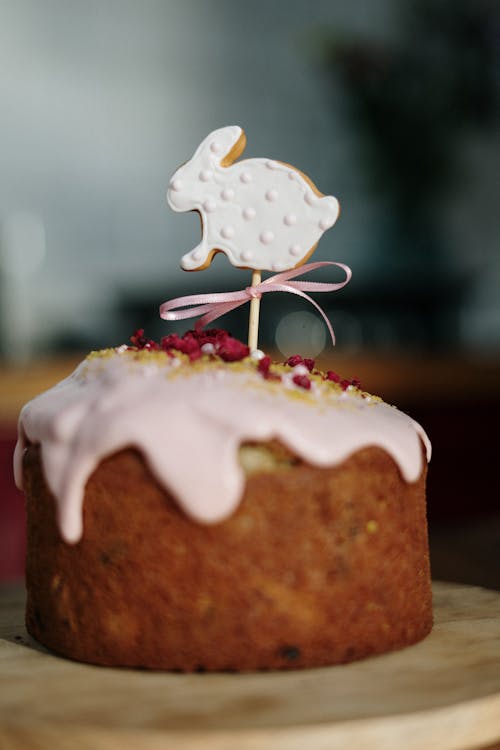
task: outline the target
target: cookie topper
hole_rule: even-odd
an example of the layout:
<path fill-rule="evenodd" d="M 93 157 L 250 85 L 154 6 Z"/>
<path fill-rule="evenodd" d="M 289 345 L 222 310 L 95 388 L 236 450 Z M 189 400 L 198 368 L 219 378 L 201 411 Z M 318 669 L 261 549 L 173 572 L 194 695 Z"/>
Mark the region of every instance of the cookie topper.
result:
<path fill-rule="evenodd" d="M 322 314 L 334 344 L 333 330 L 324 312 L 305 292 L 310 291 L 334 291 L 346 285 L 351 277 L 351 270 L 342 263 L 321 262 L 304 265 L 313 252 L 322 234 L 336 222 L 339 214 L 339 202 L 332 196 L 324 196 L 307 176 L 291 165 L 270 159 L 254 158 L 236 162 L 247 144 L 244 132 L 239 126 L 228 126 L 212 132 L 201 143 L 191 159 L 177 169 L 170 182 L 167 197 L 168 204 L 176 212 L 197 211 L 201 217 L 202 239 L 194 249 L 182 256 L 181 267 L 189 272 L 208 268 L 216 253 L 223 252 L 234 267 L 252 269 L 252 285 L 241 291 L 217 294 L 191 295 L 166 302 L 160 308 L 160 316 L 168 321 L 203 315 L 197 323 L 197 329 L 250 300 L 249 345 L 251 351 L 257 349 L 259 307 L 262 294 L 271 291 L 288 291 L 308 299 Z M 345 281 L 338 283 L 291 281 L 294 277 L 327 265 L 336 265 L 345 272 Z M 262 270 L 274 271 L 275 275 L 262 282 Z M 175 308 L 192 306 L 192 309 L 173 312 Z"/>

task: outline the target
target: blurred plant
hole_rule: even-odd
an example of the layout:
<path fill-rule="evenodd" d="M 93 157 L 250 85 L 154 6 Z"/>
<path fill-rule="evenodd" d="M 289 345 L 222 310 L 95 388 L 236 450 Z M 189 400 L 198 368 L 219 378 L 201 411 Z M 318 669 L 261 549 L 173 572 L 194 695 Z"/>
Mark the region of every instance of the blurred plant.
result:
<path fill-rule="evenodd" d="M 323 34 L 322 56 L 335 80 L 340 76 L 346 94 L 350 115 L 359 132 L 364 165 L 373 188 L 390 199 L 400 222 L 406 225 L 432 219 L 433 199 L 451 184 L 459 169 L 458 140 L 466 127 L 492 125 L 498 115 L 500 6 L 497 0 L 411 0 L 404 8 L 397 42 L 384 44 L 334 33 Z"/>

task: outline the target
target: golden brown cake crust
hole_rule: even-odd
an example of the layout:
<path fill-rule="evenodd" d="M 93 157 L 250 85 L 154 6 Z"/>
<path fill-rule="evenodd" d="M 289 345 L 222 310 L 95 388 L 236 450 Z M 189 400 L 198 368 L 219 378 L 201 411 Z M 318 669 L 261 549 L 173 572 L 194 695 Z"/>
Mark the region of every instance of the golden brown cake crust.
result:
<path fill-rule="evenodd" d="M 24 477 L 28 511 L 27 628 L 44 645 L 65 656 L 97 664 L 179 670 L 240 670 L 301 668 L 342 663 L 406 646 L 423 638 L 433 627 L 425 502 L 425 473 L 412 485 L 404 481 L 393 459 L 379 447 L 361 449 L 336 468 L 316 468 L 299 461 L 287 470 L 250 474 L 241 505 L 228 520 L 211 526 L 192 522 L 154 479 L 140 454 L 129 448 L 103 461 L 87 483 L 84 505 L 84 535 L 74 547 L 61 540 L 55 517 L 55 502 L 45 483 L 38 448 L 30 445 L 24 456 Z"/>

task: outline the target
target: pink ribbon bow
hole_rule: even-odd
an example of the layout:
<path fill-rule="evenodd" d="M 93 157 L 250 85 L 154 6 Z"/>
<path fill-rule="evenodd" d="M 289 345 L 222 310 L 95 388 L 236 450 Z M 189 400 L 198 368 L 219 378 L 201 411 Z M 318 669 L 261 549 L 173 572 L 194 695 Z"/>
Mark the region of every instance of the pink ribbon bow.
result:
<path fill-rule="evenodd" d="M 306 299 L 317 309 L 323 318 L 330 334 L 333 344 L 335 340 L 333 329 L 324 311 L 306 292 L 330 292 L 340 290 L 350 281 L 352 274 L 351 269 L 346 265 L 335 262 L 326 261 L 322 262 L 314 262 L 271 276 L 262 282 L 254 286 L 250 286 L 240 291 L 191 295 L 176 298 L 163 303 L 160 307 L 160 317 L 165 320 L 173 321 L 202 316 L 195 325 L 197 331 L 221 316 L 248 302 L 253 298 L 261 298 L 264 293 L 271 292 L 289 292 Z M 292 281 L 295 277 L 326 266 L 335 266 L 341 268 L 345 273 L 346 278 L 342 282 L 334 283 L 299 281 Z M 174 310 L 185 307 L 191 308 L 186 310 Z"/>

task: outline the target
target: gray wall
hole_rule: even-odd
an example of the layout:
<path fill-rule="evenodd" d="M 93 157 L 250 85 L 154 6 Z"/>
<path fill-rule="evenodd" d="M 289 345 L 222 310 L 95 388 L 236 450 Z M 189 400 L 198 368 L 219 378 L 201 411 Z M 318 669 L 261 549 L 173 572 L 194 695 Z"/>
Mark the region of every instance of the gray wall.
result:
<path fill-rule="evenodd" d="M 197 216 L 172 214 L 164 202 L 169 176 L 212 128 L 227 124 L 241 124 L 248 137 L 247 156 L 268 156 L 295 164 L 312 177 L 323 192 L 338 195 L 344 211 L 338 225 L 324 237 L 314 259 L 334 259 L 350 263 L 357 279 L 369 281 L 373 266 L 373 235 L 380 221 L 380 204 L 367 190 L 340 90 L 336 94 L 311 52 L 312 31 L 329 26 L 361 33 L 370 38 L 388 39 L 396 32 L 393 5 L 387 0 L 336 2 L 329 0 L 252 0 L 251 4 L 233 0 L 89 0 L 0 0 L 0 220 L 2 225 L 0 325 L 4 356 L 23 358 L 46 347 L 63 332 L 112 344 L 121 326 L 114 313 L 117 297 L 124 291 L 145 295 L 188 283 L 178 264 L 181 255 L 198 242 L 199 230 Z M 465 169 L 463 179 L 441 208 L 450 268 L 470 274 L 470 287 L 460 312 L 460 346 L 500 346 L 498 175 L 499 137 L 468 134 L 463 143 Z M 242 287 L 247 281 L 220 256 L 209 270 L 188 276 L 193 291 Z M 151 298 L 152 310 L 164 299 Z"/>

